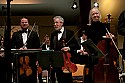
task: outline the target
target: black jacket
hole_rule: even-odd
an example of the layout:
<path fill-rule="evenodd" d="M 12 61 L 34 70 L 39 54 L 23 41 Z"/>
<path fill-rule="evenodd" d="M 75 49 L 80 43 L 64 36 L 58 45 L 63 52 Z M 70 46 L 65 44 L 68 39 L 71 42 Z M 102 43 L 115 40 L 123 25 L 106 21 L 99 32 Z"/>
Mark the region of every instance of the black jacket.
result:
<path fill-rule="evenodd" d="M 37 32 L 32 31 L 28 39 L 27 38 L 27 43 L 26 47 L 29 49 L 35 49 L 40 48 L 40 42 Z M 13 46 L 10 48 L 14 48 L 18 49 L 24 46 L 23 41 L 22 35 L 22 31 L 17 31 L 19 32 L 14 32 L 12 36 L 12 42 L 11 46 Z M 28 35 L 30 32 L 30 30 L 28 30 Z"/>
<path fill-rule="evenodd" d="M 125 39 L 125 9 L 120 15 L 118 19 L 118 34 L 124 36 Z M 123 44 L 123 49 L 125 49 L 125 40 Z"/>
<path fill-rule="evenodd" d="M 87 38 L 92 40 L 96 46 L 102 39 L 103 41 L 103 37 L 101 37 L 106 35 L 106 29 L 107 25 L 104 23 L 97 21 L 99 22 L 91 22 L 93 23 L 89 26 L 84 29 L 86 29 L 86 33 L 88 37 Z"/>
<path fill-rule="evenodd" d="M 63 43 L 66 43 L 66 46 L 70 47 L 70 53 L 73 54 L 74 54 L 74 51 L 77 50 L 77 45 L 78 47 L 76 39 L 74 35 L 74 31 L 72 31 L 68 29 L 64 29 L 64 31 L 61 38 L 58 42 L 58 45 L 55 49 L 55 44 L 56 40 L 54 38 L 56 37 L 57 33 L 55 30 L 51 35 L 50 42 L 50 49 L 57 51 L 61 51 L 62 46 L 63 47 L 62 43 L 63 45 L 62 41 L 63 42 L 62 40 L 66 41 Z M 73 55 L 72 54 L 72 56 L 73 56 Z"/>

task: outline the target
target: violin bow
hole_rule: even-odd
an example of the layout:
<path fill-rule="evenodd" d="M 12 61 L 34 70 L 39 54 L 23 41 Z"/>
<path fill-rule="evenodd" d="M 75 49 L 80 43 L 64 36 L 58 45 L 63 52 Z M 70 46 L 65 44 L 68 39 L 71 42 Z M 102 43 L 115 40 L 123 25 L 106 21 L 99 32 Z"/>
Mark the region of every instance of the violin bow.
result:
<path fill-rule="evenodd" d="M 42 42 L 43 40 L 44 42 L 43 41 L 41 47 L 40 45 L 41 49 L 43 46 L 43 44 L 45 44 L 46 40 L 45 41 L 44 40 L 47 36 L 48 37 L 50 37 L 46 34 L 43 39 Z"/>
<path fill-rule="evenodd" d="M 73 36 L 69 39 L 69 42 L 68 40 L 66 44 L 68 44 L 73 38 L 81 29 L 80 27 L 78 31 L 77 29 L 77 33 L 76 31 Z"/>
<path fill-rule="evenodd" d="M 28 36 L 27 35 L 27 40 L 28 40 L 32 32 L 35 27 L 35 22 L 34 24 Z M 24 49 L 26 47 L 27 43 L 27 41 L 26 41 L 23 47 Z"/>
<path fill-rule="evenodd" d="M 122 55 L 119 50 L 112 37 L 107 28 L 106 29 L 106 30 L 108 34 L 114 45 L 120 57 L 119 58 L 119 70 L 123 70 L 123 67 L 122 64 L 123 66 L 122 61 Z M 124 59 L 123 62 L 125 62 Z"/>

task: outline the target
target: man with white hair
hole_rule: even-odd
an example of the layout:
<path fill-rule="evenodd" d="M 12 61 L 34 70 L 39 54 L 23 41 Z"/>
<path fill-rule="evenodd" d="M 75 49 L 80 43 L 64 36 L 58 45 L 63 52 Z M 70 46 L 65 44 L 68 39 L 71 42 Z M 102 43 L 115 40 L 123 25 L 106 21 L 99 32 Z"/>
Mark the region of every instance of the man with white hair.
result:
<path fill-rule="evenodd" d="M 52 49 L 56 51 L 62 51 L 65 55 L 65 57 L 70 57 L 65 54 L 66 52 L 71 53 L 71 57 L 72 55 L 72 53 L 74 49 L 75 51 L 77 42 L 74 35 L 74 31 L 68 30 L 70 29 L 65 29 L 64 24 L 63 26 L 64 22 L 64 19 L 60 16 L 55 16 L 53 19 L 54 23 L 54 27 L 55 31 L 51 34 L 50 43 L 50 49 Z M 56 74 L 56 75 L 58 83 L 72 83 L 72 71 L 71 73 L 70 68 L 67 64 L 67 68 L 63 67 L 64 68 L 60 67 L 56 67 L 52 68 L 51 77 L 52 83 L 55 83 L 56 79 L 55 78 L 55 72 Z M 70 60 L 70 58 L 65 58 L 69 60 L 68 61 L 66 60 L 68 63 Z"/>

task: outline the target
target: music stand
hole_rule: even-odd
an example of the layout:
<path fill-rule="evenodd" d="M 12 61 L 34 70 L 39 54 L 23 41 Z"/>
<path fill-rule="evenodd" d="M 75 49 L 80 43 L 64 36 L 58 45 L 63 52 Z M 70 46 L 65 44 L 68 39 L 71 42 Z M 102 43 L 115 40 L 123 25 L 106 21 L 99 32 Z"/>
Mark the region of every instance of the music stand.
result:
<path fill-rule="evenodd" d="M 18 79 L 18 72 L 20 71 L 18 70 L 18 65 L 20 64 L 18 63 L 18 58 L 20 54 L 27 54 L 27 53 L 38 53 L 41 52 L 41 49 L 26 49 L 26 50 L 20 50 L 20 49 L 11 49 L 11 53 L 13 55 L 13 67 L 12 70 L 14 71 L 12 72 L 13 77 L 15 78 L 13 80 L 14 80 L 14 82 L 18 83 L 18 81 L 19 79 Z M 2 52 L 0 51 L 0 52 Z M 15 76 L 15 75 L 17 75 Z M 15 73 L 16 73 L 16 74 Z M 13 74 L 14 74 L 14 75 Z"/>
<path fill-rule="evenodd" d="M 63 67 L 64 66 L 64 62 L 63 53 L 60 51 L 44 50 L 41 50 L 43 51 L 39 53 L 37 57 L 38 59 L 39 65 L 43 68 L 49 68 L 49 75 L 48 75 L 50 78 L 50 83 L 51 83 L 51 68 L 54 67 Z"/>

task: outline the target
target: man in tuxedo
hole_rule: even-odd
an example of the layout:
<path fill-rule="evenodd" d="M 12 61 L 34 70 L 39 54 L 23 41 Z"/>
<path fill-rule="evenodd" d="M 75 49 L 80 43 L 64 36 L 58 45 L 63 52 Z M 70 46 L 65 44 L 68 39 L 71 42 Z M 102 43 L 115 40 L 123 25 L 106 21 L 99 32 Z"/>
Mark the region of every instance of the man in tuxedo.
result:
<path fill-rule="evenodd" d="M 50 37 L 47 35 L 45 35 L 40 46 L 41 49 L 42 47 L 42 50 L 50 50 Z M 38 75 L 39 83 L 43 83 L 42 76 L 42 72 L 40 71 L 39 73 L 39 69 L 45 70 L 49 71 L 50 69 L 48 67 L 44 67 L 46 68 L 40 66 L 38 62 L 39 67 L 38 68 Z"/>
<path fill-rule="evenodd" d="M 13 33 L 12 38 L 12 45 L 11 43 L 12 47 L 10 48 L 23 50 L 32 49 L 36 49 L 40 48 L 40 42 L 39 37 L 37 33 L 38 32 L 33 31 L 34 26 L 32 29 L 33 30 L 30 30 L 28 29 L 29 25 L 28 19 L 26 18 L 21 18 L 20 22 L 21 30 Z M 37 81 L 37 75 L 36 70 L 37 72 L 36 61 L 37 57 L 35 53 L 22 53 L 17 55 L 18 57 L 18 62 L 19 62 L 18 66 L 19 72 L 17 72 L 19 75 L 19 83 L 25 83 L 23 82 L 32 83 L 36 83 Z"/>
<path fill-rule="evenodd" d="M 54 27 L 55 31 L 51 33 L 50 44 L 50 49 L 52 49 L 56 51 L 69 52 L 72 54 L 73 50 L 77 49 L 76 48 L 77 42 L 74 36 L 74 32 L 68 29 L 65 29 L 64 25 L 63 27 L 64 21 L 64 19 L 60 16 L 55 16 L 53 19 L 54 23 Z M 72 83 L 72 75 L 71 71 L 67 70 L 68 71 L 64 71 L 63 72 L 62 67 L 54 67 L 53 69 L 52 67 L 51 77 L 52 83 L 55 83 L 56 81 L 56 77 L 58 82 L 59 83 Z"/>
<path fill-rule="evenodd" d="M 88 61 L 87 63 L 88 59 L 88 55 L 89 56 L 87 51 L 86 53 L 86 51 L 82 45 L 81 44 L 86 41 L 87 41 L 87 37 L 84 30 L 81 32 L 81 34 L 79 38 L 77 38 L 78 46 L 77 54 L 75 63 L 82 64 L 86 64 L 87 66 Z"/>
<path fill-rule="evenodd" d="M 76 52 L 77 52 L 77 54 L 75 58 L 76 62 L 75 60 L 75 63 L 80 64 L 85 64 L 84 73 L 85 71 L 84 76 L 84 83 L 93 83 L 93 77 L 92 72 L 93 74 L 93 68 L 95 64 L 94 63 L 98 64 L 96 63 L 98 63 L 98 58 L 99 58 L 103 56 L 102 52 L 98 49 L 91 39 L 88 39 L 87 34 L 85 31 L 86 30 L 83 30 L 80 35 L 80 36 L 77 40 L 78 44 L 78 48 Z"/>

